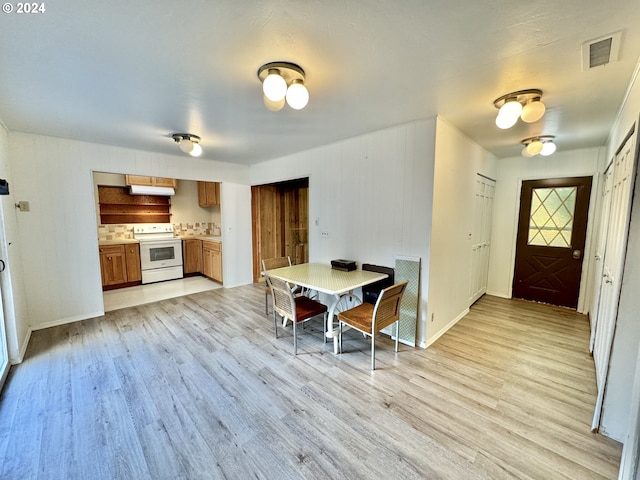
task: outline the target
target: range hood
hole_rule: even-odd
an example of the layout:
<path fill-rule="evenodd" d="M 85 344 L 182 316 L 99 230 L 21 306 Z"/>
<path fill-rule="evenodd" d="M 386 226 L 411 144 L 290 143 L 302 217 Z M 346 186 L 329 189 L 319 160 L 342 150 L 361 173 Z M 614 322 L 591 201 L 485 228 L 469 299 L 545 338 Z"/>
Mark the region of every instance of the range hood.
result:
<path fill-rule="evenodd" d="M 141 185 L 130 185 L 130 194 L 135 195 L 147 195 L 170 196 L 175 195 L 175 189 L 170 187 L 147 186 Z"/>

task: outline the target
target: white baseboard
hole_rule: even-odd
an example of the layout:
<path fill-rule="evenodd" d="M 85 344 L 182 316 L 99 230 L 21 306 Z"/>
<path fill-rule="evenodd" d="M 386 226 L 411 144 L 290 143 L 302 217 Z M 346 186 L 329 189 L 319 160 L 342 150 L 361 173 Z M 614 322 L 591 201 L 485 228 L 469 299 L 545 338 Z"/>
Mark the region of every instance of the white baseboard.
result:
<path fill-rule="evenodd" d="M 487 295 L 508 299 L 513 298 L 509 295 L 505 294 L 502 292 L 495 292 L 487 291 L 486 294 Z"/>
<path fill-rule="evenodd" d="M 427 348 L 434 343 L 452 327 L 461 319 L 469 313 L 469 308 L 467 308 L 462 312 L 450 322 L 442 329 L 431 339 L 427 340 L 425 348 Z"/>
<path fill-rule="evenodd" d="M 98 311 L 93 313 L 85 314 L 74 317 L 70 317 L 56 320 L 37 325 L 30 328 L 33 330 L 39 330 L 57 326 L 75 322 L 89 319 L 97 317 L 104 316 L 105 312 L 103 311 Z"/>
<path fill-rule="evenodd" d="M 19 354 L 18 358 L 12 357 L 9 358 L 10 364 L 15 365 L 22 363 L 29 343 L 32 331 L 31 326 L 28 330 L 26 335 L 21 345 L 20 344 Z"/>

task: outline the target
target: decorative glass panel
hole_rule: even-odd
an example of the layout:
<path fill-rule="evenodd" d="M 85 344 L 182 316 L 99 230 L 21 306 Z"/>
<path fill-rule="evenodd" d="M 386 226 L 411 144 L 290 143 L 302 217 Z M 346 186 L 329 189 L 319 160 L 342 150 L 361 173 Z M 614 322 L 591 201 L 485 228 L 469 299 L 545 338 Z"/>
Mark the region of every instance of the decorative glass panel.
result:
<path fill-rule="evenodd" d="M 538 246 L 571 247 L 571 236 L 574 217 L 577 187 L 559 187 L 555 188 L 533 188 L 529 227 L 528 244 Z"/>

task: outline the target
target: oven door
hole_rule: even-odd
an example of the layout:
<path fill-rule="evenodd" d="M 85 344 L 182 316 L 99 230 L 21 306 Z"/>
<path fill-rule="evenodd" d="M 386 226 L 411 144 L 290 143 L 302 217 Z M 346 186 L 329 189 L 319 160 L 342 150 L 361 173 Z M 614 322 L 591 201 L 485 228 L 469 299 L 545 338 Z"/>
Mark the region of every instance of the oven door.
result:
<path fill-rule="evenodd" d="M 140 241 L 141 270 L 148 270 L 171 267 L 182 266 L 182 244 L 181 240 L 172 240 L 168 241 L 154 240 L 148 241 Z"/>

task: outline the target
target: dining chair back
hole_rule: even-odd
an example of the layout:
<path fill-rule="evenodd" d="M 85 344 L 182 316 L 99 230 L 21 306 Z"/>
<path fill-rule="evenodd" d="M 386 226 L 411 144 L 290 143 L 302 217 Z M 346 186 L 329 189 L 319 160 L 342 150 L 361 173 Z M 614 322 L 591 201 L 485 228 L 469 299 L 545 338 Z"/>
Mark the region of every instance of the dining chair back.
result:
<path fill-rule="evenodd" d="M 289 266 L 293 265 L 291 261 L 290 256 L 284 257 L 277 257 L 265 259 L 261 260 L 263 274 L 268 270 Z M 271 293 L 271 290 L 268 284 L 269 283 L 265 283 L 265 314 L 268 315 L 269 314 L 268 307 L 269 304 L 268 297 Z"/>
<path fill-rule="evenodd" d="M 368 303 L 375 304 L 382 289 L 394 285 L 394 268 L 365 263 L 363 263 L 361 267 L 363 271 L 370 271 L 378 273 L 383 273 L 388 275 L 388 277 L 382 280 L 366 285 L 362 287 L 363 301 Z"/>
<path fill-rule="evenodd" d="M 327 306 L 317 301 L 305 296 L 295 296 L 286 282 L 275 277 L 271 276 L 267 273 L 265 276 L 267 282 L 271 289 L 271 293 L 273 300 L 273 315 L 275 335 L 277 339 L 277 320 L 276 315 L 280 315 L 284 319 L 288 319 L 292 321 L 293 327 L 294 354 L 297 355 L 297 325 L 320 315 L 323 315 L 323 335 L 326 335 L 327 317 Z"/>
<path fill-rule="evenodd" d="M 342 312 L 338 313 L 339 327 L 339 348 L 342 353 L 342 343 L 343 325 L 347 325 L 361 332 L 366 336 L 371 337 L 371 370 L 375 370 L 375 334 L 385 328 L 395 323 L 395 351 L 398 352 L 398 323 L 400 315 L 400 308 L 401 300 L 406 288 L 408 281 L 404 281 L 386 288 L 381 291 L 374 306 L 365 302 L 355 307 Z"/>

